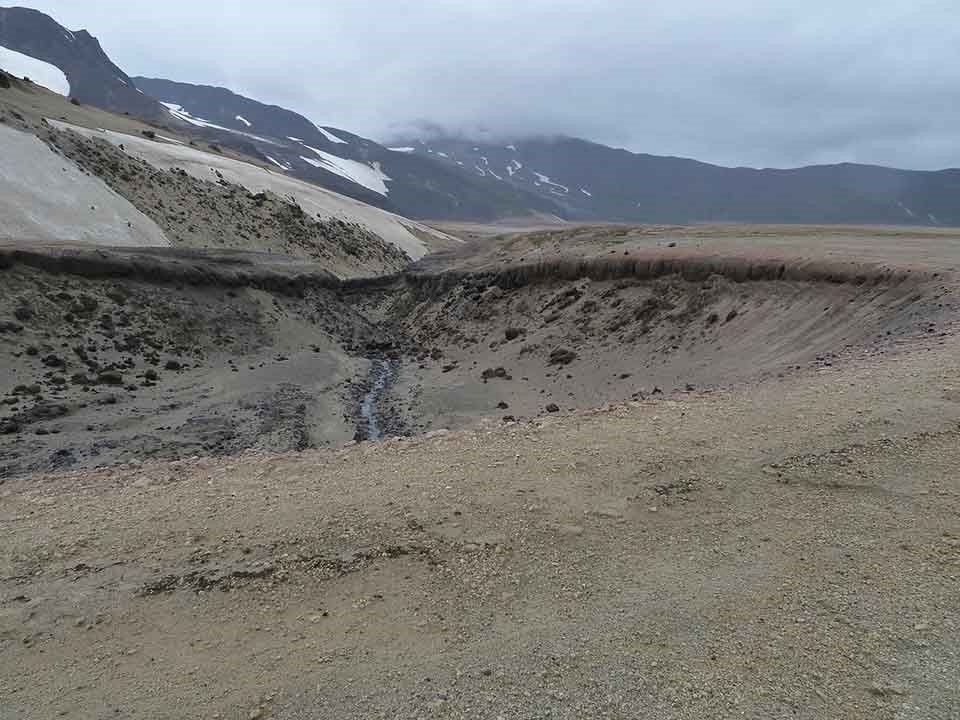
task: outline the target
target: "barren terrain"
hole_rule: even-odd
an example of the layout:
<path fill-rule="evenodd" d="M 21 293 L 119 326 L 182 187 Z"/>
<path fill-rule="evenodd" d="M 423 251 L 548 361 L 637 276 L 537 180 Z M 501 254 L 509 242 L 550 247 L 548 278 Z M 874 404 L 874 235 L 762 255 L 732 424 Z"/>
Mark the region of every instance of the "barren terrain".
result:
<path fill-rule="evenodd" d="M 957 333 L 957 239 L 943 231 L 891 237 L 892 230 L 781 229 L 775 242 L 725 229 L 657 230 L 665 248 L 632 264 L 601 262 L 608 241 L 571 245 L 570 262 L 496 263 L 460 253 L 402 277 L 347 283 L 272 260 L 226 259 L 178 279 L 170 260 L 100 258 L 12 255 L 4 274 L 5 372 L 29 373 L 43 400 L 15 393 L 11 410 L 47 433 L 2 437 L 4 453 L 19 453 L 1 489 L 0 690 L 9 717 L 421 718 L 582 717 L 947 718 L 957 714 L 960 667 L 960 485 L 960 337 Z M 462 426 L 422 436 L 342 445 L 362 424 L 356 414 L 370 368 L 381 361 L 392 370 L 378 413 L 387 428 Z M 55 382 L 85 360 L 69 347 L 71 332 L 100 372 L 121 372 L 124 384 Z M 71 442 L 75 469 L 39 474 Z M 665 247 L 692 233 L 703 239 L 704 251 Z M 68 411 L 36 420 L 36 409 L 52 402 Z M 520 236 L 495 242 L 537 246 L 539 239 Z"/>

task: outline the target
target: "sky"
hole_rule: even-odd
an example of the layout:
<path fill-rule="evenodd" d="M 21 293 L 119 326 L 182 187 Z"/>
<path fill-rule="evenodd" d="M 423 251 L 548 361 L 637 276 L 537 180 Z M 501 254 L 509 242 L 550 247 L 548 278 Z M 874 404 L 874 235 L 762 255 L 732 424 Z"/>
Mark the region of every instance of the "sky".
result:
<path fill-rule="evenodd" d="M 955 0 L 520 0 L 260 0 L 167 0 L 157 3 L 121 0 L 20 0 L 18 4 L 44 11 L 72 30 L 87 28 L 126 73 L 227 87 L 241 94 L 298 111 L 319 124 L 337 127 L 385 141 L 428 123 L 452 131 L 500 139 L 563 133 L 638 152 L 688 157 L 731 166 L 779 167 L 838 162 L 863 162 L 919 169 L 960 168 L 960 11 Z"/>

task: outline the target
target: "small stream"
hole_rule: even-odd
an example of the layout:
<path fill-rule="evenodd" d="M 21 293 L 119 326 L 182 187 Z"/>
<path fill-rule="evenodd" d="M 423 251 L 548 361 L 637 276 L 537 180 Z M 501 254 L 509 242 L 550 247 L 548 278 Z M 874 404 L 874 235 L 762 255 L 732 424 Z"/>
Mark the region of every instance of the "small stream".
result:
<path fill-rule="evenodd" d="M 371 363 L 370 374 L 371 384 L 370 388 L 363 397 L 360 406 L 360 419 L 361 425 L 365 426 L 367 440 L 378 440 L 383 438 L 383 431 L 378 420 L 378 404 L 395 371 L 394 365 L 391 361 L 382 359 L 373 359 Z"/>

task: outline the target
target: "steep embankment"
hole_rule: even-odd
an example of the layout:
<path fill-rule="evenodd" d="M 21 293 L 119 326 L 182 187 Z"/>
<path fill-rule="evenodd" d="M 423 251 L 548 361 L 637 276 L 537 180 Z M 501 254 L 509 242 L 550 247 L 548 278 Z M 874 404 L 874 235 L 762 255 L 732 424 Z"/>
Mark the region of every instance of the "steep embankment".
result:
<path fill-rule="evenodd" d="M 338 279 L 313 264 L 250 253 L 156 249 L 109 250 L 0 247 L 0 389 L 0 478 L 27 472 L 199 454 L 227 454 L 253 447 L 278 451 L 343 443 L 354 437 L 355 394 L 350 383 L 368 373 L 364 348 L 379 337 L 368 322 L 337 298 Z"/>
<path fill-rule="evenodd" d="M 411 273 L 391 288 L 361 295 L 358 301 L 369 315 L 394 326 L 412 349 L 391 388 L 388 416 L 406 418 L 414 429 L 465 427 L 483 417 L 525 420 L 546 413 L 585 409 L 620 400 L 687 391 L 707 391 L 737 383 L 813 368 L 829 367 L 838 357 L 881 355 L 921 335 L 938 333 L 959 308 L 955 281 L 932 273 L 915 273 L 840 263 L 692 255 L 558 260 L 478 272 Z"/>
<path fill-rule="evenodd" d="M 581 258 L 478 270 L 416 271 L 400 276 L 342 281 L 313 263 L 257 254 L 166 249 L 113 251 L 38 249 L 0 252 L 7 293 L 0 304 L 4 437 L 0 449 L 6 474 L 70 465 L 79 467 L 114 462 L 135 453 L 173 458 L 190 452 L 233 453 L 247 447 L 300 448 L 431 429 L 468 427 L 483 419 L 517 421 L 602 406 L 610 402 L 698 393 L 794 374 L 801 375 L 910 349 L 922 337 L 943 337 L 959 311 L 955 275 L 931 269 L 918 272 L 859 264 L 696 255 Z"/>

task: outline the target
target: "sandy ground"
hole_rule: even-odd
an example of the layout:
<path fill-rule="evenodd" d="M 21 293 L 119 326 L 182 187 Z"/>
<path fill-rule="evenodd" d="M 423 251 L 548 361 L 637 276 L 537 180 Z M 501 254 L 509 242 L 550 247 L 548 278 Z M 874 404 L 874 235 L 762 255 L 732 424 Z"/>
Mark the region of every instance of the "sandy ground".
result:
<path fill-rule="evenodd" d="M 0 144 L 3 148 L 3 162 L 0 168 L 0 235 L 21 240 L 70 241 L 112 246 L 163 246 L 171 244 L 158 226 L 100 180 L 85 173 L 73 162 L 59 155 L 33 135 L 0 124 Z"/>
<path fill-rule="evenodd" d="M 355 446 L 343 450 L 128 466 L 101 473 L 12 480 L 0 487 L 0 533 L 6 551 L 0 566 L 0 640 L 5 658 L 0 683 L 8 717 L 133 717 L 414 718 L 583 717 L 948 718 L 960 707 L 960 603 L 956 594 L 960 537 L 958 340 L 952 335 L 918 341 L 908 353 L 862 360 L 678 402 L 649 400 L 607 410 L 492 430 Z"/>
<path fill-rule="evenodd" d="M 917 267 L 960 271 L 960 231 L 956 228 L 936 228 L 893 226 L 741 225 L 736 224 L 676 226 L 664 225 L 607 225 L 541 228 L 532 232 L 523 230 L 498 232 L 498 226 L 486 226 L 492 230 L 476 234 L 483 239 L 436 254 L 425 260 L 425 267 L 432 271 L 452 268 L 475 271 L 504 265 L 551 261 L 558 257 L 596 258 L 611 255 L 655 253 L 662 258 L 679 257 L 692 253 L 750 257 L 759 255 L 804 260 L 889 264 L 902 268 Z"/>

